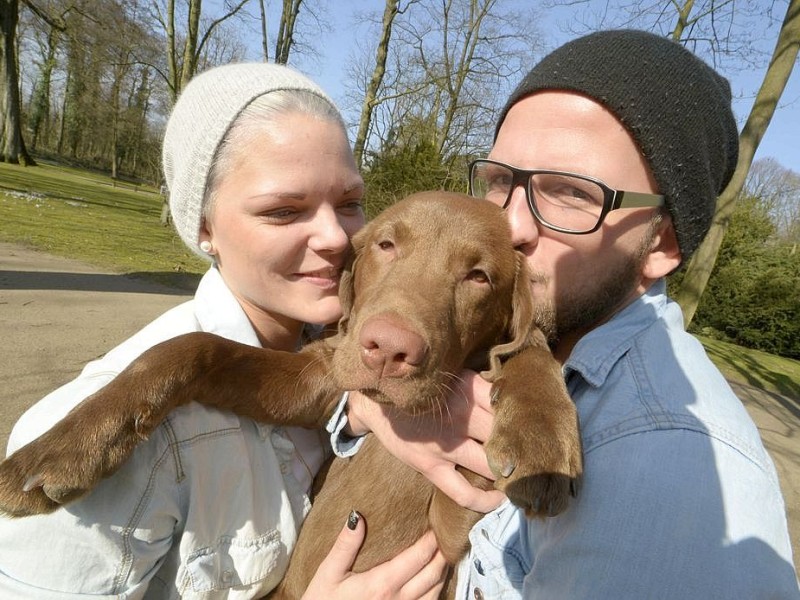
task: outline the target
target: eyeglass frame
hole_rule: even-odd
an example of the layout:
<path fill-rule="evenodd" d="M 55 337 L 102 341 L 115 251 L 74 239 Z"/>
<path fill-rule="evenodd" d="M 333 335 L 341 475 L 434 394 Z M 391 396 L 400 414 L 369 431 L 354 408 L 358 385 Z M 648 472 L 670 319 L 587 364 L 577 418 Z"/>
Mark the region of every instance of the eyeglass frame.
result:
<path fill-rule="evenodd" d="M 486 200 L 474 194 L 473 187 L 474 172 L 477 165 L 481 163 L 495 165 L 508 169 L 512 174 L 512 179 L 507 198 L 501 208 L 506 209 L 516 188 L 521 186 L 525 191 L 526 199 L 530 212 L 541 225 L 549 229 L 563 233 L 579 235 L 589 234 L 598 230 L 609 212 L 622 208 L 653 208 L 665 206 L 665 196 L 660 194 L 624 191 L 612 188 L 597 178 L 572 172 L 541 169 L 521 169 L 508 164 L 490 159 L 475 159 L 469 165 L 469 195 L 477 199 Z M 554 225 L 546 221 L 539 213 L 530 184 L 532 176 L 537 174 L 569 176 L 591 182 L 601 188 L 604 194 L 603 206 L 596 225 L 591 230 L 579 231 Z"/>

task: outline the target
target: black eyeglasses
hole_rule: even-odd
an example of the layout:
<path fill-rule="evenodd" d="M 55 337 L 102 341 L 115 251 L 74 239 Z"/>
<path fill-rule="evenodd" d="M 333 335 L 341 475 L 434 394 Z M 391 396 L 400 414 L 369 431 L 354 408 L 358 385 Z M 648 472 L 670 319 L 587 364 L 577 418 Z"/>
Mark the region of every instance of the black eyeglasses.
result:
<path fill-rule="evenodd" d="M 469 193 L 474 197 L 487 200 L 503 208 L 507 208 L 514 190 L 519 186 L 524 187 L 529 208 L 535 218 L 544 226 L 556 231 L 574 234 L 587 234 L 596 231 L 610 211 L 622 208 L 661 207 L 664 203 L 664 195 L 615 190 L 598 180 L 590 177 L 568 172 L 545 170 L 525 170 L 492 160 L 480 159 L 470 163 Z"/>

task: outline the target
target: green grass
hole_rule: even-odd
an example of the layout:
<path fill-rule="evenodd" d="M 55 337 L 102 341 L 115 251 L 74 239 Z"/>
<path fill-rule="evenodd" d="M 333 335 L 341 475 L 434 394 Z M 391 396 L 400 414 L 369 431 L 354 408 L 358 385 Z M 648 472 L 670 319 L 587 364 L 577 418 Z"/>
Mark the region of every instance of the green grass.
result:
<path fill-rule="evenodd" d="M 117 272 L 133 274 L 178 287 L 193 287 L 206 265 L 185 248 L 173 228 L 160 223 L 161 198 L 156 189 L 113 181 L 110 177 L 87 171 L 42 163 L 34 168 L 0 163 L 0 241 L 20 243 L 57 255 L 76 259 Z"/>
<path fill-rule="evenodd" d="M 727 379 L 769 391 L 778 393 L 800 402 L 800 361 L 790 359 L 712 339 L 701 336 L 697 336 L 704 346 L 713 362 L 718 366 Z"/>
<path fill-rule="evenodd" d="M 185 289 L 193 289 L 206 264 L 186 249 L 172 228 L 160 225 L 161 198 L 155 189 L 112 181 L 109 177 L 88 171 L 41 163 L 39 167 L 23 167 L 0 163 L 0 241 L 21 243 L 57 255 L 76 259 L 116 272 L 127 273 Z M 706 338 L 700 338 L 712 359 L 729 379 L 800 400 L 800 362 Z"/>

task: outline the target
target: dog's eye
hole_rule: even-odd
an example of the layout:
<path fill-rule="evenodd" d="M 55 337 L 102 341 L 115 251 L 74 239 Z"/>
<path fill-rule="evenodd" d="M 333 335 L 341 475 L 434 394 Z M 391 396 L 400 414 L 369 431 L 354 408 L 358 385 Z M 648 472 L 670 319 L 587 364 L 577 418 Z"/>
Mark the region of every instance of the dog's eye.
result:
<path fill-rule="evenodd" d="M 393 249 L 394 248 L 394 244 L 392 241 L 388 240 L 383 240 L 379 242 L 378 241 L 377 245 L 381 250 L 388 251 Z"/>
<path fill-rule="evenodd" d="M 480 269 L 473 269 L 467 274 L 466 279 L 478 283 L 490 283 L 490 278 L 486 272 Z"/>

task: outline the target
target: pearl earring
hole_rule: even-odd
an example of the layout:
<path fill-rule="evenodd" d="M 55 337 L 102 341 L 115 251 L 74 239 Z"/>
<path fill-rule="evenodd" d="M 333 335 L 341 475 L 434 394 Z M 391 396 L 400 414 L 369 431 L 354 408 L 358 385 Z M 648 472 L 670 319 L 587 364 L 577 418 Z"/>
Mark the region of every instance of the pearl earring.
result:
<path fill-rule="evenodd" d="M 202 240 L 204 241 L 200 242 L 199 246 L 202 251 L 207 254 L 211 254 L 212 250 L 213 250 L 213 246 L 211 242 L 207 240 Z"/>

